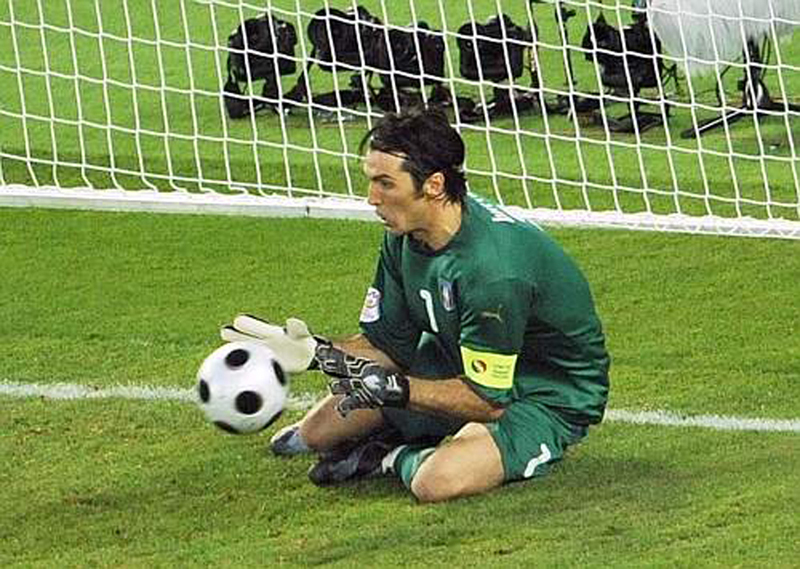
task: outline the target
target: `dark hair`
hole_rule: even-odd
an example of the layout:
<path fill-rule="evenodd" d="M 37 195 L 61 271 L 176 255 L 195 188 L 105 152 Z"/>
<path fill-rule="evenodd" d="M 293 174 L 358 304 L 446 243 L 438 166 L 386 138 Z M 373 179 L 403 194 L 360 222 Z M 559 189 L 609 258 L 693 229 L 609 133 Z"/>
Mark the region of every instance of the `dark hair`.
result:
<path fill-rule="evenodd" d="M 462 169 L 465 155 L 465 147 L 461 136 L 450 124 L 444 112 L 437 108 L 410 108 L 397 113 L 388 113 L 365 135 L 360 144 L 359 151 L 363 154 L 366 145 L 371 150 L 395 155 L 403 158 L 403 169 L 409 173 L 414 181 L 416 189 L 420 191 L 424 183 L 432 174 L 440 172 L 444 175 L 446 200 L 454 202 L 462 202 L 466 193 L 466 179 Z"/>

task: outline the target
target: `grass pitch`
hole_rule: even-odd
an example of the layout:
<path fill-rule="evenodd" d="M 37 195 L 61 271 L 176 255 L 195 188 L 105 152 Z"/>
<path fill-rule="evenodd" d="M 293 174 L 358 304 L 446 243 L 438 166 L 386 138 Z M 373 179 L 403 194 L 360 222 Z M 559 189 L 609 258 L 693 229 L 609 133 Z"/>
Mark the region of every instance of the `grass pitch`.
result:
<path fill-rule="evenodd" d="M 19 399 L 0 394 L 0 567 L 353 566 L 797 567 L 800 443 L 797 431 L 768 433 L 604 422 L 546 479 L 508 486 L 487 495 L 434 506 L 419 506 L 398 481 L 376 480 L 319 490 L 305 479 L 311 456 L 282 461 L 263 452 L 270 433 L 302 415 L 294 410 L 262 436 L 231 437 L 206 424 L 193 404 L 173 401 Z M 363 294 L 372 276 L 381 228 L 369 223 L 0 209 L 0 385 L 66 383 L 101 388 L 122 385 L 190 389 L 199 363 L 219 342 L 216 329 L 242 310 L 278 320 L 300 315 L 319 333 L 336 336 L 354 332 Z M 240 18 L 239 3 L 95 2 L 13 1 L 0 5 L 0 85 L 17 85 L 0 91 L 0 178 L 6 183 L 175 188 L 195 189 L 200 176 L 211 186 L 285 184 L 290 177 L 295 187 L 344 192 L 347 172 L 358 177 L 358 164 L 323 154 L 310 158 L 311 133 L 303 117 L 292 117 L 284 134 L 275 116 L 236 122 L 224 120 L 219 96 L 224 55 L 218 47 Z M 599 231 L 552 231 L 581 264 L 592 284 L 613 357 L 610 407 L 621 409 L 798 421 L 800 393 L 800 250 L 797 242 Z M 712 213 L 797 218 L 795 118 L 766 120 L 759 136 L 743 121 L 732 128 L 730 142 L 719 131 L 693 143 L 675 137 L 688 123 L 689 112 L 678 109 L 669 129 L 606 140 L 600 128 L 532 115 L 520 118 L 522 129 L 551 135 L 551 163 L 540 138 L 465 129 L 472 169 L 528 172 L 533 206 L 606 208 L 614 202 L 608 184 L 650 189 L 621 197 L 624 211 L 705 211 L 703 179 L 715 195 L 744 198 L 740 211 L 720 201 Z M 563 67 L 549 6 L 537 5 L 544 85 L 563 91 Z M 316 145 L 327 152 L 353 151 L 366 123 L 317 124 Z M 468 18 L 468 4 L 448 2 L 445 14 L 433 3 L 417 3 L 417 16 L 450 30 Z M 395 25 L 411 21 L 407 3 L 366 2 L 370 9 Z M 293 394 L 319 397 L 324 391 L 324 377 L 309 372 L 293 381 Z M 574 53 L 581 90 L 597 90 L 595 70 Z M 499 187 L 508 203 L 525 203 L 523 184 L 502 178 Z M 798 92 L 798 75 L 787 67 L 783 78 L 790 93 Z M 505 3 L 502 7 L 522 22 L 525 3 Z M 493 14 L 494 3 L 474 5 L 477 20 Z M 725 77 L 729 100 L 737 100 L 735 72 Z M 586 22 L 577 17 L 570 31 L 575 44 Z M 787 62 L 799 52 L 795 42 L 781 46 Z M 297 1 L 273 0 L 272 7 L 296 10 Z M 487 192 L 489 178 L 475 175 L 476 189 Z M 784 204 L 768 209 L 758 204 L 768 197 Z M 331 77 L 320 74 L 319 89 L 330 88 Z M 586 193 L 568 182 L 588 182 Z M 494 125 L 513 130 L 511 120 Z"/>
<path fill-rule="evenodd" d="M 420 506 L 395 479 L 364 481 L 333 489 L 318 489 L 305 479 L 311 456 L 282 460 L 263 452 L 270 433 L 301 415 L 293 411 L 263 435 L 233 437 L 209 427 L 193 404 L 168 401 L 16 399 L 0 395 L 0 565 L 13 567 L 94 566 L 108 567 L 239 566 L 624 566 L 796 567 L 800 498 L 795 481 L 800 462 L 800 436 L 795 432 L 760 433 L 605 422 L 546 479 L 511 485 L 486 495 L 435 506 Z M 371 279 L 381 227 L 370 223 L 0 209 L 0 343 L 0 381 L 49 385 L 66 382 L 101 388 L 120 384 L 191 389 L 198 363 L 218 344 L 217 328 L 243 309 L 276 319 L 302 315 L 317 332 L 334 336 L 354 332 L 363 292 Z M 610 407 L 797 421 L 800 380 L 798 332 L 800 258 L 796 242 L 561 229 L 552 232 L 584 267 L 593 286 L 613 357 Z M 317 372 L 295 377 L 293 394 L 322 394 L 325 381 Z"/>

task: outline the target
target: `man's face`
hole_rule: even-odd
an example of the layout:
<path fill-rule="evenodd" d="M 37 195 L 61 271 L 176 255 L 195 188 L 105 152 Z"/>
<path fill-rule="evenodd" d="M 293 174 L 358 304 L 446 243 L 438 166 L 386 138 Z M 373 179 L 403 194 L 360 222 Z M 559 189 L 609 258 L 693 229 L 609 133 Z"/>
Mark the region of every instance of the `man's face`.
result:
<path fill-rule="evenodd" d="M 405 234 L 426 228 L 425 223 L 428 204 L 422 192 L 418 192 L 410 174 L 402 169 L 404 158 L 378 151 L 371 151 L 366 155 L 363 165 L 363 170 L 369 182 L 368 203 L 376 208 L 376 213 L 383 220 L 385 228 L 396 234 Z"/>

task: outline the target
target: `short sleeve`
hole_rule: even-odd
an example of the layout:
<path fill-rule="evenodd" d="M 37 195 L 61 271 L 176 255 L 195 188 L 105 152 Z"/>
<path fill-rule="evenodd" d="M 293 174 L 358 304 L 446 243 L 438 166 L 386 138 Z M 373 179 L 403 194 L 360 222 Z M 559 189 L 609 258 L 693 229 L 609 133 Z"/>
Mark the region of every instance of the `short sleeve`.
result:
<path fill-rule="evenodd" d="M 411 365 L 422 331 L 411 322 L 399 267 L 401 250 L 396 241 L 387 235 L 384 239 L 374 279 L 366 294 L 360 317 L 360 326 L 363 333 L 372 344 L 385 353 L 400 366 L 406 368 Z"/>
<path fill-rule="evenodd" d="M 467 287 L 461 318 L 461 329 L 460 346 L 465 375 L 470 385 L 479 395 L 495 403 L 504 404 L 510 400 L 513 386 L 516 362 L 523 345 L 526 326 L 531 309 L 533 292 L 529 284 L 515 279 L 504 279 Z"/>

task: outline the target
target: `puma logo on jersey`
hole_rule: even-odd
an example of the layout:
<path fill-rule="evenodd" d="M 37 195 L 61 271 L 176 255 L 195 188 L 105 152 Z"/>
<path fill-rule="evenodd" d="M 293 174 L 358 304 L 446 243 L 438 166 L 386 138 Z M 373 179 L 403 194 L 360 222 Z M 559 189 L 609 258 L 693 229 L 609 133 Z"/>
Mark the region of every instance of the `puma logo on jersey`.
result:
<path fill-rule="evenodd" d="M 491 312 L 493 311 L 482 311 L 480 314 L 481 317 L 487 319 L 493 319 L 497 321 L 502 324 L 503 320 L 501 313 L 502 309 L 502 305 L 499 305 L 497 311 Z"/>

